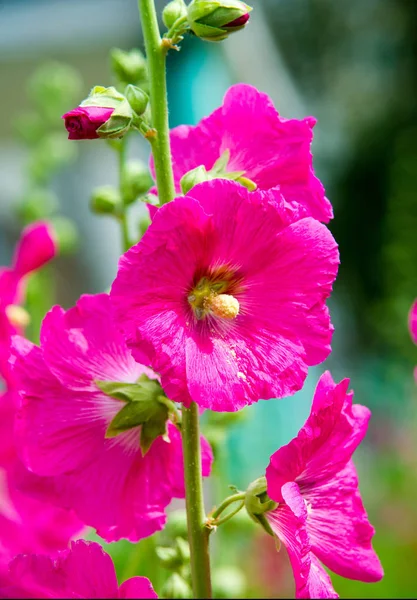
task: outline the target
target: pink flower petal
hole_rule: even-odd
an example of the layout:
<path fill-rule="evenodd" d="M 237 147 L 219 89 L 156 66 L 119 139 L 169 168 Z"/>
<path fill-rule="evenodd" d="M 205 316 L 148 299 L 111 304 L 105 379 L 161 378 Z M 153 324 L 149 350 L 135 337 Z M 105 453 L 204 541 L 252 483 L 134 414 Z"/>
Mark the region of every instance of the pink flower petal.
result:
<path fill-rule="evenodd" d="M 285 504 L 279 505 L 277 509 L 265 514 L 274 532 L 283 543 L 287 549 L 291 564 L 293 569 L 296 587 L 296 598 L 338 598 L 333 588 L 329 576 L 311 552 L 311 546 L 306 526 L 307 516 L 307 508 L 296 483 L 291 482 L 284 485 L 282 489 L 282 494 Z"/>
<path fill-rule="evenodd" d="M 356 470 L 351 460 L 344 469 L 327 481 L 310 485 L 300 484 L 309 512 L 307 527 L 313 551 L 321 561 L 333 571 L 341 576 L 367 582 L 377 582 L 383 577 L 383 570 L 379 560 L 372 546 L 371 540 L 375 532 L 370 524 L 359 493 Z"/>
<path fill-rule="evenodd" d="M 17 598 L 19 593 L 26 598 L 84 598 L 89 599 L 104 598 L 108 599 L 117 598 L 157 598 L 148 579 L 143 577 L 137 577 L 127 580 L 119 589 L 113 563 L 109 555 L 97 543 L 81 540 L 72 543 L 70 549 L 59 553 L 55 558 L 43 555 L 19 555 L 10 563 L 10 575 L 11 587 L 0 589 L 1 598 Z"/>
<path fill-rule="evenodd" d="M 244 171 L 246 177 L 254 181 L 260 189 L 268 189 L 279 186 L 287 201 L 300 203 L 307 211 L 306 216 L 311 216 L 327 223 L 333 216 L 332 206 L 325 196 L 324 188 L 314 173 L 310 148 L 313 135 L 312 130 L 315 124 L 315 119 L 311 117 L 300 120 L 288 120 L 280 117 L 270 98 L 253 87 L 245 84 L 238 84 L 230 88 L 225 95 L 223 105 L 194 127 L 181 125 L 171 131 L 171 143 L 176 191 L 180 192 L 179 180 L 188 171 L 202 165 L 210 170 L 218 158 L 226 151 L 230 151 L 230 160 L 227 166 L 227 171 Z"/>
<path fill-rule="evenodd" d="M 61 383 L 69 389 L 98 392 L 94 379 L 124 382 L 135 382 L 143 373 L 152 378 L 156 377 L 154 373 L 134 361 L 121 336 L 115 327 L 109 327 L 109 319 L 111 319 L 111 306 L 107 294 L 82 295 L 76 306 L 66 311 L 57 306 L 47 314 L 42 324 L 41 337 L 44 359 L 48 367 Z"/>
<path fill-rule="evenodd" d="M 145 577 L 133 577 L 128 580 L 122 583 L 119 590 L 119 598 L 124 599 L 136 599 L 140 598 L 147 599 L 147 598 L 151 599 L 158 598 L 158 597 L 154 590 L 150 581 Z"/>
<path fill-rule="evenodd" d="M 38 269 L 57 255 L 57 244 L 52 227 L 49 223 L 40 221 L 28 225 L 22 232 L 20 240 L 16 249 L 13 261 L 13 269 L 21 277 L 33 271 Z"/>

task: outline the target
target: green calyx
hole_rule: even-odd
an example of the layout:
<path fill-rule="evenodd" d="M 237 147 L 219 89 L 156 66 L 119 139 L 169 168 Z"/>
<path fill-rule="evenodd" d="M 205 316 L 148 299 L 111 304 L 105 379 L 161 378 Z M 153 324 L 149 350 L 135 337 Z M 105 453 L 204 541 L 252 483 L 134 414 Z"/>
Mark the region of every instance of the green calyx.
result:
<path fill-rule="evenodd" d="M 171 0 L 165 7 L 163 10 L 162 17 L 164 23 L 167 28 L 170 29 L 176 24 L 178 20 L 187 15 L 187 8 L 185 4 L 184 0 Z"/>
<path fill-rule="evenodd" d="M 252 520 L 261 525 L 268 534 L 274 537 L 276 536 L 273 532 L 265 515 L 266 513 L 276 509 L 278 505 L 275 501 L 271 500 L 267 494 L 267 485 L 266 478 L 263 476 L 251 483 L 247 489 L 245 496 L 245 507 Z"/>
<path fill-rule="evenodd" d="M 229 26 L 229 24 L 247 14 L 252 10 L 252 7 L 239 0 L 194 0 L 190 4 L 187 9 L 188 20 L 191 31 L 200 38 L 209 41 L 221 41 L 228 37 L 229 34 L 244 28 L 245 24 L 234 26 Z"/>
<path fill-rule="evenodd" d="M 140 446 L 143 456 L 147 453 L 155 439 L 160 436 L 167 437 L 167 421 L 170 417 L 176 421 L 176 413 L 174 404 L 165 396 L 158 381 L 150 379 L 145 375 L 141 375 L 137 383 L 126 383 L 106 381 L 94 381 L 98 388 L 107 395 L 118 400 L 125 402 L 125 406 L 117 413 L 108 426 L 105 437 L 109 439 L 129 430 L 140 426 Z"/>
<path fill-rule="evenodd" d="M 187 194 L 193 187 L 199 183 L 215 179 L 223 179 L 235 181 L 246 187 L 249 191 L 253 191 L 257 189 L 256 183 L 244 176 L 245 171 L 238 171 L 228 172 L 226 171 L 228 163 L 230 159 L 230 150 L 225 150 L 209 171 L 202 165 L 195 168 L 188 172 L 181 178 L 180 183 L 181 189 L 183 194 Z"/>
<path fill-rule="evenodd" d="M 124 134 L 128 132 L 132 125 L 132 119 L 136 116 L 130 104 L 124 95 L 120 94 L 113 86 L 107 88 L 100 86 L 95 86 L 91 91 L 89 95 L 79 106 L 94 106 L 110 108 L 114 109 L 111 117 L 96 130 L 97 133 L 101 138 L 110 139 L 123 137 Z"/>

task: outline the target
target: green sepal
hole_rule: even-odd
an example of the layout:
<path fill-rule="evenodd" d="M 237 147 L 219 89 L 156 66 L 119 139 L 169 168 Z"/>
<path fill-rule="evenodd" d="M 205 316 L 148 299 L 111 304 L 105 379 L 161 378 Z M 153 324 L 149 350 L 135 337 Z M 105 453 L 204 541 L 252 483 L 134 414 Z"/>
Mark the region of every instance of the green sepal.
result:
<path fill-rule="evenodd" d="M 116 88 L 112 86 L 108 87 L 98 86 L 94 86 L 91 90 L 87 98 L 82 102 L 81 102 L 80 106 L 95 106 L 112 108 L 116 109 L 122 102 L 126 100 L 124 96 L 116 90 Z"/>
<path fill-rule="evenodd" d="M 139 116 L 144 114 L 148 105 L 149 99 L 148 95 L 140 88 L 131 84 L 127 84 L 125 91 L 126 98 L 134 112 Z"/>
<path fill-rule="evenodd" d="M 227 167 L 228 163 L 230 159 L 230 150 L 228 149 L 227 148 L 215 162 L 210 172 L 214 174 L 220 174 L 224 172 Z"/>
<path fill-rule="evenodd" d="M 202 182 L 209 181 L 211 178 L 205 167 L 201 165 L 184 174 L 180 181 L 181 190 L 184 195 L 188 193 L 195 185 Z"/>
<path fill-rule="evenodd" d="M 265 476 L 263 476 L 254 481 L 248 487 L 245 496 L 245 507 L 252 520 L 261 525 L 268 534 L 275 537 L 275 535 L 270 526 L 268 521 L 265 516 L 266 513 L 277 508 L 278 503 L 270 499 L 267 494 L 267 484 Z"/>
<path fill-rule="evenodd" d="M 116 414 L 108 426 L 105 437 L 111 438 L 129 430 L 140 426 L 140 446 L 143 456 L 149 450 L 154 440 L 160 436 L 167 438 L 167 420 L 175 410 L 173 403 L 164 396 L 159 383 L 146 377 L 142 376 L 137 383 L 128 383 L 105 381 L 95 381 L 96 385 L 107 395 L 126 403 L 124 407 Z"/>

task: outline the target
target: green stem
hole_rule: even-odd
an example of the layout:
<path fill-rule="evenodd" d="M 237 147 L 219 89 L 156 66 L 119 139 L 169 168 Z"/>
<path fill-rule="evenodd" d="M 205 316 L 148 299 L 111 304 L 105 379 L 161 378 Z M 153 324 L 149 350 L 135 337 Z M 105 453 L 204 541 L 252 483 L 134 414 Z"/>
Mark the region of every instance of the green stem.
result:
<path fill-rule="evenodd" d="M 237 506 L 235 510 L 232 511 L 223 517 L 221 518 L 216 519 L 216 523 L 212 523 L 216 526 L 218 526 L 228 521 L 232 518 L 244 507 L 245 503 L 244 501 L 241 501 L 239 505 Z"/>
<path fill-rule="evenodd" d="M 225 499 L 213 513 L 210 518 L 213 520 L 217 519 L 218 516 L 231 504 L 235 502 L 239 502 L 244 501 L 246 493 L 247 492 L 239 492 Z"/>
<path fill-rule="evenodd" d="M 211 598 L 210 560 L 208 544 L 209 530 L 205 524 L 205 516 L 202 483 L 200 438 L 199 425 L 199 413 L 197 404 L 192 402 L 190 408 L 183 408 L 182 425 L 183 448 L 185 475 L 187 520 L 191 559 L 191 569 L 194 598 Z"/>
<path fill-rule="evenodd" d="M 203 498 L 198 406 L 193 402 L 190 407 L 182 410 L 182 433 L 188 533 L 190 548 L 191 573 L 194 598 L 211 598 L 210 562 L 208 544 L 209 532 L 205 524 L 206 519 Z M 150 100 L 153 126 L 156 130 L 156 135 L 149 137 L 151 143 L 155 163 L 156 179 L 160 204 L 164 204 L 174 199 L 175 191 L 170 149 L 166 79 L 166 48 L 161 39 L 155 9 L 154 0 L 138 0 L 147 57 L 150 86 Z"/>
<path fill-rule="evenodd" d="M 155 137 L 149 138 L 152 145 L 153 155 L 155 164 L 156 180 L 160 204 L 164 204 L 172 200 L 175 195 L 175 191 L 171 160 L 169 133 L 166 76 L 166 50 L 161 41 L 157 18 L 154 4 L 154 0 L 138 0 L 147 57 L 150 86 L 150 100 L 152 119 L 152 124 L 156 131 Z"/>

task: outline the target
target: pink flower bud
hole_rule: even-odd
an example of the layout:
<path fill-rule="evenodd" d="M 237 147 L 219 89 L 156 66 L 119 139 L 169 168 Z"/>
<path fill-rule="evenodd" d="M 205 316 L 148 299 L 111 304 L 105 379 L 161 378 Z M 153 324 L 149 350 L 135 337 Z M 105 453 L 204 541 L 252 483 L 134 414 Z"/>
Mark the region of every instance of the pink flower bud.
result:
<path fill-rule="evenodd" d="M 241 27 L 245 25 L 249 19 L 250 17 L 249 13 L 247 13 L 243 15 L 224 25 L 222 26 L 227 28 L 236 27 Z"/>
<path fill-rule="evenodd" d="M 89 139 L 96 139 L 100 137 L 95 131 L 110 118 L 115 108 L 92 106 L 80 106 L 63 115 L 65 122 L 65 126 L 69 134 L 68 139 L 72 140 Z"/>

